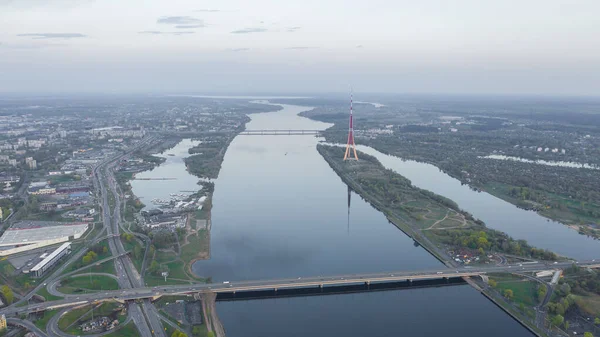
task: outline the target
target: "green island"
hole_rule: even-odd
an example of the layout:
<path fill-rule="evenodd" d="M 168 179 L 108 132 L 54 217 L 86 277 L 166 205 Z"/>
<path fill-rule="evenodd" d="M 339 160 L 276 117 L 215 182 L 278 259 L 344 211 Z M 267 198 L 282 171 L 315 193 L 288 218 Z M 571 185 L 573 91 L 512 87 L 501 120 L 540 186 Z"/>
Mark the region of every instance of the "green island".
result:
<path fill-rule="evenodd" d="M 447 174 L 474 189 L 487 192 L 520 208 L 536 211 L 543 216 L 562 223 L 584 235 L 600 239 L 600 177 L 597 169 L 553 165 L 535 164 L 535 161 L 580 163 L 599 167 L 599 147 L 596 140 L 590 136 L 598 133 L 596 120 L 590 124 L 590 118 L 598 118 L 588 112 L 568 110 L 548 105 L 540 104 L 534 113 L 528 106 L 512 101 L 508 110 L 483 104 L 475 104 L 467 109 L 459 104 L 420 102 L 410 108 L 400 104 L 402 113 L 398 113 L 398 106 L 376 108 L 366 104 L 359 105 L 360 114 L 355 115 L 355 123 L 361 126 L 361 130 L 355 130 L 357 142 L 387 154 L 410 160 L 432 164 Z M 300 115 L 316 120 L 336 124 L 322 134 L 330 143 L 346 143 L 347 115 L 340 112 L 340 106 L 326 102 L 315 102 L 316 108 Z"/>
<path fill-rule="evenodd" d="M 526 261 L 530 259 L 553 261 L 563 259 L 552 252 L 532 247 L 523 240 L 516 240 L 501 232 L 486 227 L 484 223 L 463 211 L 452 201 L 428 191 L 413 186 L 409 180 L 394 171 L 386 169 L 377 159 L 364 153 L 359 153 L 360 161 L 343 161 L 344 148 L 319 144 L 316 149 L 345 183 L 368 202 L 386 215 L 391 222 L 448 266 L 463 264 L 500 263 L 502 259 L 517 261 Z M 600 327 L 600 273 L 592 270 L 583 270 L 575 265 L 564 272 L 558 283 L 550 289 L 536 275 L 506 274 L 490 274 L 488 282 L 468 280 L 473 285 L 523 324 L 539 335 L 547 335 L 549 329 L 560 332 L 568 329 L 569 323 L 585 317 L 593 322 L 588 328 Z M 456 253 L 460 251 L 461 259 L 455 259 Z"/>
<path fill-rule="evenodd" d="M 462 210 L 452 201 L 436 194 L 413 186 L 408 179 L 386 168 L 374 157 L 361 152 L 359 161 L 343 161 L 344 148 L 319 144 L 317 148 L 319 152 L 346 184 L 387 216 L 391 222 L 422 245 L 444 263 L 452 261 L 450 252 L 463 249 L 482 263 L 489 259 L 490 254 L 509 254 L 526 258 L 553 260 L 559 259 L 557 255 L 549 251 L 532 247 L 522 240 L 516 240 L 501 232 L 486 227 L 482 221 L 474 219 L 470 214 Z"/>

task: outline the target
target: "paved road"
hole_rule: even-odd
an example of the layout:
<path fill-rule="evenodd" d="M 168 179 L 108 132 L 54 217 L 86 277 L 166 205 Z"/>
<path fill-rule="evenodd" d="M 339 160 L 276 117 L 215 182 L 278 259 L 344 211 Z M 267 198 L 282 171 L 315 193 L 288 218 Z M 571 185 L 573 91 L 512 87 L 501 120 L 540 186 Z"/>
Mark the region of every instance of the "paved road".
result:
<path fill-rule="evenodd" d="M 61 282 L 66 277 L 56 279 L 48 283 L 47 288 L 48 292 L 52 295 L 60 297 L 78 297 L 82 294 L 66 294 L 61 292 L 57 290 L 57 288 Z M 81 278 L 83 277 L 102 276 L 109 277 L 114 279 L 118 281 L 118 279 L 116 275 L 105 273 L 82 273 L 69 277 L 77 277 Z M 96 292 L 98 291 L 93 291 Z"/>
<path fill-rule="evenodd" d="M 28 330 L 35 333 L 37 336 L 42 337 L 48 337 L 48 335 L 35 326 L 36 325 L 31 322 L 27 321 L 16 318 L 7 318 L 7 320 L 8 324 L 15 325 L 23 327 Z"/>
<path fill-rule="evenodd" d="M 303 278 L 293 278 L 273 280 L 240 281 L 211 284 L 198 283 L 183 285 L 175 285 L 156 287 L 139 287 L 82 295 L 78 299 L 71 297 L 56 301 L 33 304 L 19 308 L 13 307 L 0 309 L 0 313 L 11 314 L 18 312 L 29 312 L 51 308 L 61 305 L 68 305 L 83 301 L 98 301 L 114 299 L 124 300 L 147 299 L 167 295 L 174 295 L 191 294 L 199 292 L 230 293 L 234 292 L 267 290 L 325 286 L 340 286 L 365 283 L 366 282 L 393 282 L 409 280 L 423 280 L 475 276 L 483 274 L 504 272 L 515 273 L 535 272 L 545 270 L 569 268 L 574 262 L 564 262 L 553 264 L 539 263 L 535 263 L 475 268 L 439 269 L 420 271 L 403 271 L 383 273 L 361 274 L 330 276 L 322 276 Z M 577 261 L 578 266 L 584 267 L 600 268 L 600 263 L 594 261 Z"/>

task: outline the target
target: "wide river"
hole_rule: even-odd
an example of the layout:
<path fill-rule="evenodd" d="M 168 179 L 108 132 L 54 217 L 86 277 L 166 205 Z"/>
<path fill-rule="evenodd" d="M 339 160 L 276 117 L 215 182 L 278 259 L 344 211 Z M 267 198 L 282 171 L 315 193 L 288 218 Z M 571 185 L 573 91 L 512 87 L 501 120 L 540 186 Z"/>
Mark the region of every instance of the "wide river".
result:
<path fill-rule="evenodd" d="M 212 277 L 214 282 L 256 279 L 423 269 L 442 266 L 439 262 L 388 222 L 384 216 L 352 192 L 350 206 L 347 187 L 316 151 L 317 138 L 310 136 L 237 136 L 228 148 L 219 177 L 216 181 L 213 204 L 210 260 L 196 262 L 192 269 L 200 276 Z M 435 336 L 532 336 L 529 332 L 472 288 L 465 286 L 401 290 L 371 293 L 217 303 L 218 313 L 229 337 L 262 336 Z M 412 180 L 414 184 L 453 199 L 463 208 L 493 227 L 504 231 L 517 238 L 527 239 L 537 246 L 551 249 L 574 258 L 593 257 L 593 253 L 600 250 L 600 242 L 591 240 L 559 224 L 547 221 L 535 213 L 521 210 L 488 194 L 474 192 L 431 165 L 407 161 L 381 154 L 370 148 L 359 147 L 364 151 L 374 155 L 387 167 L 395 170 Z M 159 181 L 134 181 L 133 192 L 145 202 L 191 186 L 198 180 L 187 173 L 182 159 L 193 142 L 186 139 L 168 152 L 167 162 L 143 177 L 167 176 L 178 178 L 177 182 L 163 184 Z M 326 129 L 329 125 L 297 116 L 300 112 L 311 108 L 283 104 L 284 110 L 252 115 L 247 129 Z"/>

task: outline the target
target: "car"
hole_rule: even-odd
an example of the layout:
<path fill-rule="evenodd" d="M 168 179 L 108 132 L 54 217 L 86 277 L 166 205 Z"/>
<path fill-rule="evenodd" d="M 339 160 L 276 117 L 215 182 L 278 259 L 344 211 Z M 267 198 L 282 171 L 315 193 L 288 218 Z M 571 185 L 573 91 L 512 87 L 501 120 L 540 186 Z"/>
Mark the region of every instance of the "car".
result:
<path fill-rule="evenodd" d="M 435 274 L 443 274 L 443 272 L 438 272 Z"/>

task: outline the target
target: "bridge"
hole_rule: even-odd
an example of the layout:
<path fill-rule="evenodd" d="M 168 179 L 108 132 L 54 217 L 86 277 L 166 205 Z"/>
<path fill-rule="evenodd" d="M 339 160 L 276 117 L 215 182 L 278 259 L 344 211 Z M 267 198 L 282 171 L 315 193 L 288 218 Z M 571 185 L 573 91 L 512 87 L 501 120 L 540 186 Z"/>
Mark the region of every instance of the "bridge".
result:
<path fill-rule="evenodd" d="M 266 129 L 263 130 L 246 130 L 241 132 L 240 135 L 319 135 L 323 130 L 288 130 Z"/>
<path fill-rule="evenodd" d="M 288 289 L 299 289 L 345 287 L 355 285 L 365 285 L 386 284 L 402 282 L 414 282 L 432 280 L 450 280 L 471 277 L 482 277 L 489 273 L 521 273 L 563 269 L 567 268 L 575 264 L 581 267 L 590 268 L 600 268 L 600 259 L 588 261 L 571 261 L 550 263 L 540 262 L 534 262 L 499 266 L 471 268 L 467 267 L 452 269 L 445 268 L 422 271 L 404 271 L 381 273 L 343 275 L 331 276 L 303 277 L 269 280 L 243 281 L 226 281 L 219 283 L 200 283 L 154 287 L 144 287 L 114 290 L 87 294 L 67 295 L 61 300 L 31 304 L 20 307 L 12 306 L 1 309 L 0 314 L 6 315 L 36 312 L 94 302 L 111 300 L 124 301 L 130 301 L 142 299 L 155 299 L 165 295 L 192 295 L 200 293 L 231 294 L 250 292 L 267 292 L 271 293 Z"/>

